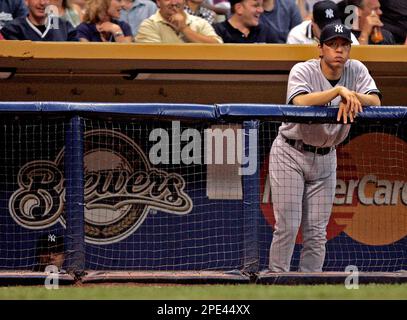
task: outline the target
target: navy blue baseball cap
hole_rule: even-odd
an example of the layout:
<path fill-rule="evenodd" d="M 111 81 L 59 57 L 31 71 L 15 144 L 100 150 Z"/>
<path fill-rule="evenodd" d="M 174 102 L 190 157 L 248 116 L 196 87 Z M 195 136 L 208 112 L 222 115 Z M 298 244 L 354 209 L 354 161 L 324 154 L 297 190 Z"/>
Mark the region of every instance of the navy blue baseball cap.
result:
<path fill-rule="evenodd" d="M 341 23 L 338 7 L 333 1 L 329 0 L 324 0 L 316 3 L 313 7 L 313 20 L 318 26 L 321 30 L 327 25 L 329 24 L 336 23 Z"/>
<path fill-rule="evenodd" d="M 344 25 L 340 23 L 334 23 L 326 26 L 322 29 L 320 37 L 320 42 L 321 44 L 332 39 L 339 37 L 347 40 L 352 43 L 351 35 L 351 31 Z"/>

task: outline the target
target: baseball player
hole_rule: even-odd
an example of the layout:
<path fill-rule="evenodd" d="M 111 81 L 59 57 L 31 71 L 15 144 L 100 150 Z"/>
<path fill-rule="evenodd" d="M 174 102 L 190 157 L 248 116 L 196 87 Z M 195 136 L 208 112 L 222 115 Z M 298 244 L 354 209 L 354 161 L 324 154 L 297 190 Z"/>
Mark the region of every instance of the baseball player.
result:
<path fill-rule="evenodd" d="M 290 72 L 287 91 L 287 104 L 309 106 L 313 105 L 338 106 L 337 121 L 344 122 L 339 124 L 312 124 L 284 123 L 280 126 L 278 135 L 271 148 L 269 166 L 273 205 L 276 222 L 270 252 L 269 270 L 273 272 L 288 272 L 295 244 L 296 237 L 300 227 L 303 235 L 303 247 L 301 252 L 299 272 L 321 272 L 325 257 L 326 229 L 332 209 L 336 185 L 336 152 L 335 147 L 345 139 L 350 129 L 349 119 L 352 123 L 357 113 L 362 111 L 362 106 L 379 106 L 381 95 L 367 69 L 360 61 L 349 59 L 351 47 L 351 31 L 341 24 L 330 24 L 322 29 L 319 46 L 320 59 L 313 59 L 295 65 Z"/>

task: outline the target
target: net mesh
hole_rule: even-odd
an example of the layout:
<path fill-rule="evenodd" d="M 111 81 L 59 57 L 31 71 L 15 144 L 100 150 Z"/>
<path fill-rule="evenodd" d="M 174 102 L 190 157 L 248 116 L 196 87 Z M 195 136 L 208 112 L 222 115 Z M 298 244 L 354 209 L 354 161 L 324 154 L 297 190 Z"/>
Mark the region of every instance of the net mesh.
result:
<path fill-rule="evenodd" d="M 65 128 L 64 119 L 58 118 L 48 120 L 32 118 L 28 119 L 8 119 L 3 116 L 1 121 L 0 162 L 0 211 L 0 268 L 12 270 L 29 270 L 42 271 L 47 264 L 57 264 L 59 253 L 63 253 L 64 249 L 62 237 L 64 233 L 63 190 L 63 160 L 59 157 L 64 145 L 64 134 Z"/>
<path fill-rule="evenodd" d="M 333 208 L 327 228 L 326 256 L 323 271 L 344 271 L 347 266 L 356 266 L 362 271 L 397 271 L 406 269 L 407 200 L 406 187 L 407 172 L 404 162 L 407 150 L 405 141 L 406 135 L 405 127 L 400 125 L 368 124 L 358 124 L 352 126 L 351 132 L 345 140 L 337 149 L 337 181 Z M 259 220 L 260 264 L 262 268 L 268 267 L 271 238 L 270 227 L 275 225 L 275 221 L 269 177 L 269 157 L 270 147 L 276 136 L 279 123 L 271 122 L 263 122 L 260 129 L 260 140 L 261 168 L 260 172 L 261 190 L 260 199 L 263 216 Z M 299 270 L 303 240 L 302 228 L 299 229 L 291 262 L 291 270 L 295 271 Z M 293 188 L 303 182 L 291 181 Z M 292 146 L 285 144 L 286 150 L 292 150 Z M 318 170 L 314 167 L 310 172 Z M 286 197 L 290 198 L 291 191 Z"/>
<path fill-rule="evenodd" d="M 84 124 L 84 237 L 78 240 L 85 242 L 85 268 L 89 270 L 245 270 L 258 271 L 268 267 L 270 250 L 275 222 L 269 176 L 269 156 L 270 148 L 278 133 L 279 122 L 261 121 L 258 130 L 258 169 L 254 176 L 247 177 L 238 174 L 240 149 L 235 146 L 228 150 L 226 140 L 221 140 L 225 151 L 222 158 L 223 164 L 207 163 L 205 133 L 209 129 L 229 130 L 236 142 L 243 123 L 216 124 L 201 122 L 173 121 L 158 121 L 150 119 L 98 119 L 89 117 L 81 120 Z M 348 137 L 337 149 L 337 178 L 335 199 L 327 230 L 326 256 L 323 271 L 344 271 L 347 266 L 354 265 L 362 271 L 399 271 L 407 268 L 407 177 L 405 162 L 407 150 L 405 125 L 400 124 L 362 123 L 354 125 Z M 62 263 L 60 253 L 65 251 L 67 242 L 77 240 L 82 235 L 66 234 L 64 159 L 65 136 L 68 120 L 64 117 L 19 118 L 3 117 L 1 121 L 0 164 L 0 270 L 42 270 L 46 264 Z M 301 230 L 297 237 L 290 265 L 292 271 L 298 270 L 303 242 Z M 226 164 L 226 150 L 234 152 L 234 163 Z M 259 191 L 254 202 L 250 202 L 248 194 L 255 192 Z M 286 148 L 294 148 L 287 143 Z"/>

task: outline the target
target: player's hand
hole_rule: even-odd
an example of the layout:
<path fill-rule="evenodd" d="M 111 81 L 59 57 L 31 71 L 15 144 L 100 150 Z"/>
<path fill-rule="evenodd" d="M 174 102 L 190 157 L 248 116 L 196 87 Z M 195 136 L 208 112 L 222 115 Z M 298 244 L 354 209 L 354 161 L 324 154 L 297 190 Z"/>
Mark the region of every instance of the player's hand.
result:
<path fill-rule="evenodd" d="M 349 115 L 350 122 L 353 122 L 358 113 L 363 111 L 362 106 L 355 92 L 348 89 L 344 87 L 340 87 L 339 92 L 340 97 L 341 96 L 342 100 L 340 104 L 338 113 L 337 117 L 337 121 L 340 121 L 342 117 L 345 124 L 347 123 L 347 118 Z"/>
<path fill-rule="evenodd" d="M 342 101 L 339 104 L 339 108 L 337 117 L 337 121 L 340 121 L 342 117 L 343 119 L 343 123 L 346 124 L 347 124 L 348 113 L 347 104 Z"/>
<path fill-rule="evenodd" d="M 355 91 L 351 91 L 345 87 L 341 86 L 339 88 L 339 93 L 338 93 L 341 97 L 343 102 L 347 104 L 347 111 L 352 111 L 354 115 L 358 113 L 363 111 L 361 102 L 359 100 Z"/>

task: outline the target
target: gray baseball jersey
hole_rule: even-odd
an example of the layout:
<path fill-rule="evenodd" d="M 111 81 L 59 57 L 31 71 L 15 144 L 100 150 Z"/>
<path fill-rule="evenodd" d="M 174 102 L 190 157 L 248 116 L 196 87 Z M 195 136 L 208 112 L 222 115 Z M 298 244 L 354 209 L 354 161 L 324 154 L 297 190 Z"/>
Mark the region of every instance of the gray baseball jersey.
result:
<path fill-rule="evenodd" d="M 297 140 L 301 140 L 306 144 L 321 147 L 329 147 L 337 145 L 345 139 L 350 129 L 350 125 L 338 124 L 311 124 L 283 123 L 279 129 L 280 133 L 287 138 Z M 321 70 L 319 59 L 313 59 L 297 64 L 291 70 L 288 81 L 287 94 L 287 104 L 292 103 L 293 98 L 300 94 L 318 92 L 331 89 L 332 87 L 331 83 L 326 79 Z M 349 59 L 345 64 L 342 76 L 335 86 L 344 86 L 350 90 L 365 94 L 376 93 L 380 96 L 380 92 L 377 87 L 367 68 L 358 60 Z M 342 97 L 337 97 L 327 105 L 339 105 Z"/>

